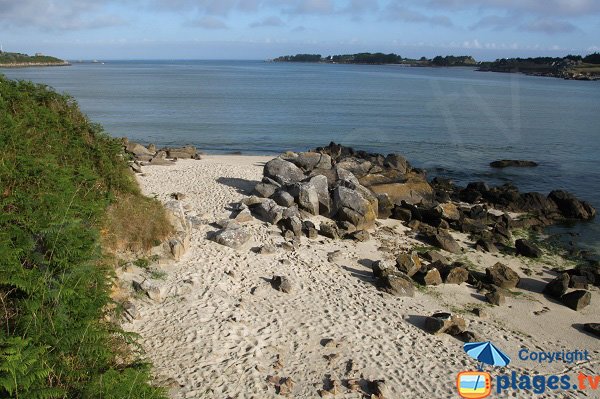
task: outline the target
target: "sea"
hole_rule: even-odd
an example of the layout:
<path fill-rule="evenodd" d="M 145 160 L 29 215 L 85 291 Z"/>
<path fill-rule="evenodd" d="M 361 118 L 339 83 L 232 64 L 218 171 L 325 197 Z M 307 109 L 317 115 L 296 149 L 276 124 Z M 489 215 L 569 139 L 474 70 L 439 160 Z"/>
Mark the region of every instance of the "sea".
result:
<path fill-rule="evenodd" d="M 572 81 L 551 78 L 477 71 L 473 68 L 429 68 L 396 66 L 278 63 L 259 61 L 104 61 L 99 63 L 76 63 L 69 67 L 14 69 L 0 70 L 6 77 L 43 83 L 72 96 L 91 120 L 102 124 L 110 135 L 162 146 L 191 144 L 208 153 L 276 154 L 287 150 L 302 151 L 334 142 L 373 152 L 403 154 L 413 166 L 426 169 L 430 176 L 449 177 L 459 184 L 482 180 L 491 184 L 514 183 L 520 190 L 547 193 L 554 189 L 568 190 L 600 209 L 600 82 Z M 548 232 L 600 256 L 600 216 L 596 221 L 554 227 Z M 501 159 L 521 159 L 539 162 L 538 168 L 490 169 L 489 162 Z"/>

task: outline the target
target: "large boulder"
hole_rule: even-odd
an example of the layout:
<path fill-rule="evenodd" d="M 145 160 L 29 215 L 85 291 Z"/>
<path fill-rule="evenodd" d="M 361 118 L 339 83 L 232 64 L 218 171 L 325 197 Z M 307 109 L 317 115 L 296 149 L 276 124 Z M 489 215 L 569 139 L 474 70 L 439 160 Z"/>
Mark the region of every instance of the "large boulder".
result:
<path fill-rule="evenodd" d="M 278 157 L 266 163 L 264 167 L 263 175 L 281 184 L 286 184 L 295 183 L 303 180 L 305 176 L 302 170 L 292 163 L 283 159 Z"/>
<path fill-rule="evenodd" d="M 149 149 L 142 145 L 138 143 L 132 142 L 128 142 L 125 148 L 126 152 L 130 153 L 136 156 L 136 157 L 143 156 L 152 156 L 156 153 L 150 151 Z"/>
<path fill-rule="evenodd" d="M 517 273 L 509 267 L 499 262 L 494 265 L 486 269 L 486 274 L 488 279 L 495 285 L 499 287 L 507 289 L 516 288 L 520 280 L 520 279 Z"/>
<path fill-rule="evenodd" d="M 378 201 L 378 217 L 381 219 L 387 219 L 392 216 L 393 211 L 394 207 L 394 203 L 390 199 L 388 195 L 384 193 L 385 194 L 377 194 L 376 197 Z"/>
<path fill-rule="evenodd" d="M 396 268 L 403 273 L 410 277 L 414 276 L 421 268 L 421 262 L 416 251 L 411 253 L 404 253 L 399 255 L 396 259 Z"/>
<path fill-rule="evenodd" d="M 299 208 L 308 212 L 313 215 L 319 215 L 320 206 L 318 193 L 315 185 L 310 182 L 305 182 L 301 183 L 297 183 L 290 187 L 289 192 L 295 199 L 299 206 Z"/>
<path fill-rule="evenodd" d="M 460 246 L 448 231 L 442 229 L 438 229 L 426 235 L 428 240 L 434 245 L 438 247 L 451 253 L 455 253 L 456 254 L 461 252 Z"/>
<path fill-rule="evenodd" d="M 318 208 L 319 214 L 326 216 L 330 214 L 331 208 L 331 202 L 327 177 L 322 175 L 317 175 L 310 178 L 309 182 L 314 188 L 317 194 L 319 207 Z"/>
<path fill-rule="evenodd" d="M 531 258 L 539 258 L 542 256 L 542 252 L 539 248 L 528 241 L 524 239 L 518 239 L 515 243 L 516 251 L 517 255 L 520 255 Z"/>
<path fill-rule="evenodd" d="M 566 218 L 586 220 L 594 218 L 597 211 L 587 202 L 578 200 L 575 196 L 565 191 L 559 190 L 555 190 L 549 194 L 548 198 L 556 203 L 561 214 Z"/>
<path fill-rule="evenodd" d="M 165 149 L 168 158 L 175 159 L 173 158 L 182 159 L 189 159 L 197 157 L 197 149 L 193 146 L 184 146 L 186 147 L 170 148 Z"/>
<path fill-rule="evenodd" d="M 558 276 L 553 280 L 548 283 L 544 288 L 543 293 L 558 300 L 564 294 L 565 294 L 568 289 L 570 280 L 570 275 L 567 273 L 563 273 Z"/>
<path fill-rule="evenodd" d="M 574 310 L 578 311 L 586 307 L 590 304 L 591 298 L 591 294 L 589 291 L 581 290 L 577 290 L 566 294 L 562 296 L 561 301 L 568 307 Z"/>
<path fill-rule="evenodd" d="M 267 177 L 263 177 L 262 181 L 256 185 L 254 190 L 257 194 L 259 196 L 264 198 L 268 198 L 272 196 L 281 186 L 280 184 L 271 179 Z"/>
<path fill-rule="evenodd" d="M 387 194 L 392 202 L 399 204 L 403 201 L 409 204 L 432 203 L 434 194 L 433 189 L 425 179 L 419 178 L 414 178 L 402 183 L 375 184 L 368 186 L 375 194 Z"/>
<path fill-rule="evenodd" d="M 287 209 L 279 205 L 272 199 L 267 199 L 251 207 L 252 212 L 261 220 L 268 223 L 272 224 L 276 224 L 282 219 L 284 212 Z"/>
<path fill-rule="evenodd" d="M 364 196 L 367 193 L 341 186 L 337 186 L 333 193 L 333 210 L 334 216 L 337 220 L 350 222 L 358 229 L 367 229 L 372 228 L 377 217 L 378 208 L 377 199 L 373 197 L 375 201 L 370 201 Z"/>
<path fill-rule="evenodd" d="M 423 277 L 423 281 L 425 285 L 439 285 L 443 283 L 439 270 L 437 268 L 433 268 L 429 270 L 428 270 Z"/>
<path fill-rule="evenodd" d="M 405 174 L 409 171 L 410 167 L 408 162 L 405 158 L 398 154 L 388 154 L 385 159 L 384 165 L 385 167 L 394 169 L 399 171 L 400 173 Z"/>
<path fill-rule="evenodd" d="M 378 288 L 382 291 L 386 292 L 394 296 L 403 297 L 413 297 L 415 289 L 411 279 L 407 276 L 397 272 L 386 275 L 377 281 Z"/>
<path fill-rule="evenodd" d="M 447 273 L 444 273 L 444 283 L 449 284 L 454 284 L 459 285 L 467 282 L 469 278 L 469 274 L 468 270 L 460 266 L 455 267 L 450 267 L 447 269 Z"/>
<path fill-rule="evenodd" d="M 332 161 L 330 155 L 313 152 L 303 152 L 298 154 L 294 157 L 286 157 L 285 159 L 293 163 L 297 166 L 308 172 L 312 171 L 314 169 L 332 169 Z"/>
<path fill-rule="evenodd" d="M 242 247 L 245 243 L 249 241 L 250 235 L 245 229 L 238 226 L 233 226 L 218 231 L 212 236 L 212 240 L 222 245 L 227 246 L 234 249 L 238 249 Z"/>

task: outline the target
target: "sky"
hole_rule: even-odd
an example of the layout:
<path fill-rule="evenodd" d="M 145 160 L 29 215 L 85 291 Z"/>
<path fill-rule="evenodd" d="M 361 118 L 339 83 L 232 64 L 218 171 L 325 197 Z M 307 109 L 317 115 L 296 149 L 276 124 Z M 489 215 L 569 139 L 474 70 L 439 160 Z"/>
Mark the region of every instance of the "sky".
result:
<path fill-rule="evenodd" d="M 440 55 L 472 55 L 481 60 L 518 56 L 585 54 L 600 51 L 600 0 L 0 0 L 0 41 L 5 51 L 48 54 L 71 60 L 94 59 L 268 59 L 283 55 L 300 53 L 341 54 L 361 52 L 392 52 L 411 58 Z"/>

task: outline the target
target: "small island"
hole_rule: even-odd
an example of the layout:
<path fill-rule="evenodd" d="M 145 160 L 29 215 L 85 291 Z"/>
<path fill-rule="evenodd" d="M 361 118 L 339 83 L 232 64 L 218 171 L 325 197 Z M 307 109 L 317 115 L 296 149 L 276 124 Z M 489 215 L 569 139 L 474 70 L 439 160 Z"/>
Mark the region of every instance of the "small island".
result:
<path fill-rule="evenodd" d="M 274 62 L 289 62 L 312 63 L 347 64 L 378 65 L 394 65 L 417 66 L 443 66 L 447 67 L 452 66 L 477 66 L 478 62 L 472 56 L 437 56 L 432 59 L 428 59 L 424 57 L 417 59 L 404 58 L 394 53 L 386 54 L 380 52 L 376 53 L 361 53 L 341 55 L 331 55 L 324 57 L 320 54 L 302 54 L 281 56 L 272 60 Z"/>
<path fill-rule="evenodd" d="M 551 77 L 561 78 L 569 80 L 600 80 L 600 53 L 594 53 L 584 57 L 580 55 L 568 55 L 562 58 L 558 57 L 515 58 L 507 59 L 500 59 L 493 62 L 481 63 L 479 71 L 503 72 L 504 73 L 522 73 L 527 75 Z"/>
<path fill-rule="evenodd" d="M 12 68 L 35 67 L 64 66 L 68 66 L 71 64 L 64 60 L 58 58 L 37 53 L 32 56 L 26 54 L 0 51 L 0 68 Z"/>

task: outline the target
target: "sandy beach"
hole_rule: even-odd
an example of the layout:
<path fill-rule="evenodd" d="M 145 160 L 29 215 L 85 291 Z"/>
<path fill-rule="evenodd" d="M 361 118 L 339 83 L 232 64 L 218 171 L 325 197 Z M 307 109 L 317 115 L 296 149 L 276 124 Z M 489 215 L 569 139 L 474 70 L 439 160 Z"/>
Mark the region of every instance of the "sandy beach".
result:
<path fill-rule="evenodd" d="M 142 346 L 153 365 L 156 381 L 169 386 L 171 398 L 275 398 L 287 393 L 293 398 L 366 398 L 359 388 L 370 381 L 385 380 L 386 398 L 456 398 L 456 375 L 462 371 L 476 369 L 478 363 L 463 352 L 463 342 L 447 334 L 432 335 L 422 330 L 424 319 L 436 312 L 450 312 L 465 318 L 469 329 L 485 340 L 493 342 L 513 359 L 508 370 L 524 374 L 598 374 L 600 351 L 599 339 L 580 330 L 581 324 L 600 321 L 599 290 L 592 286 L 592 305 L 580 311 L 575 311 L 542 295 L 545 284 L 557 276 L 549 270 L 565 262 L 558 258 L 534 260 L 494 253 L 483 253 L 470 249 L 459 255 L 444 253 L 449 259 L 463 261 L 482 271 L 498 262 L 506 264 L 521 276 L 521 283 L 502 306 L 491 306 L 472 286 L 447 284 L 419 288 L 413 298 L 399 298 L 377 291 L 371 268 L 373 261 L 394 258 L 399 253 L 424 244 L 414 238 L 414 234 L 398 220 L 378 220 L 369 241 L 333 240 L 320 236 L 315 239 L 302 238 L 299 246 L 287 245 L 278 228 L 255 219 L 242 225 L 253 237 L 243 248 L 235 250 L 209 240 L 206 236 L 219 228 L 213 224 L 231 215 L 231 205 L 248 196 L 262 177 L 263 165 L 273 157 L 212 155 L 199 160 L 181 160 L 170 166 L 145 166 L 138 179 L 144 193 L 167 203 L 173 193 L 184 193 L 183 202 L 187 215 L 194 223 L 190 248 L 180 261 L 154 266 L 166 274 L 155 282 L 165 294 L 161 303 L 140 296 L 133 299 L 140 318 L 124 324 L 124 329 L 140 334 Z M 540 363 L 518 359 L 518 351 L 523 348 L 534 351 L 590 350 L 591 361 L 568 364 L 562 362 Z M 271 288 L 270 279 L 275 275 L 288 276 L 293 290 L 287 294 Z M 562 391 L 558 394 L 549 393 L 535 397 L 598 397 L 591 393 Z M 277 248 L 274 254 L 259 254 L 254 249 L 271 243 Z M 470 312 L 475 307 L 483 308 L 489 316 L 482 318 Z M 465 242 L 468 236 L 452 232 L 459 242 Z M 358 387 L 348 387 L 349 380 L 358 382 Z M 497 375 L 504 370 L 487 368 Z M 323 218 L 314 217 L 317 226 Z M 511 397 L 522 397 L 512 390 Z"/>

